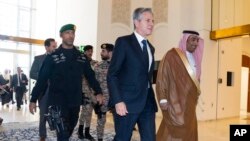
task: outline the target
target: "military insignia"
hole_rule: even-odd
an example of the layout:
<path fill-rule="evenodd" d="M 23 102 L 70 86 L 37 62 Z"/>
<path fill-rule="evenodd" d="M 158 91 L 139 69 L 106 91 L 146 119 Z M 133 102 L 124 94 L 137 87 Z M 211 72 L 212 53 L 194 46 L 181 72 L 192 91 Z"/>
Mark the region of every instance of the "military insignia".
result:
<path fill-rule="evenodd" d="M 60 59 L 58 58 L 54 58 L 54 61 L 58 61 Z"/>
<path fill-rule="evenodd" d="M 87 58 L 83 55 L 79 55 L 81 56 L 78 56 L 77 61 L 80 62 L 84 63 L 86 59 Z"/>
<path fill-rule="evenodd" d="M 60 59 L 63 60 L 67 59 L 66 58 L 62 52 L 60 55 Z"/>
<path fill-rule="evenodd" d="M 105 44 L 101 46 L 103 47 L 101 48 L 106 49 L 107 46 Z"/>
<path fill-rule="evenodd" d="M 53 55 L 52 56 L 54 62 L 58 64 L 58 63 L 63 62 L 67 59 L 66 58 L 63 54 L 62 52 L 60 55 L 55 54 Z"/>
<path fill-rule="evenodd" d="M 52 55 L 53 58 L 57 58 L 59 56 L 55 54 L 56 55 Z"/>

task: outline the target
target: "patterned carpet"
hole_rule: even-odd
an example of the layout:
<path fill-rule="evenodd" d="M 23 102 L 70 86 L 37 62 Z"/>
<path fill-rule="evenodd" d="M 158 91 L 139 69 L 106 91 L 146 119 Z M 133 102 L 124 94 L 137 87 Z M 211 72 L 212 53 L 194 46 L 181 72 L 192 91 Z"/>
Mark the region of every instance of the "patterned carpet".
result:
<path fill-rule="evenodd" d="M 5 123 L 0 126 L 0 141 L 37 141 L 39 140 L 38 131 L 38 122 L 32 122 L 24 123 L 26 122 L 20 123 L 14 122 L 16 123 Z M 107 125 L 105 129 L 104 140 L 105 141 L 112 141 L 112 140 L 114 136 L 114 130 L 112 127 L 112 125 Z M 56 135 L 54 131 L 50 131 L 48 128 L 47 132 L 48 136 L 48 141 L 56 141 Z M 71 138 L 70 137 L 70 141 L 86 141 L 78 139 L 77 134 L 77 128 L 76 128 Z M 94 125 L 91 125 L 91 134 L 96 140 L 96 130 L 94 130 L 96 127 L 97 126 L 93 124 Z M 135 139 L 137 135 L 133 135 L 133 137 L 132 141 L 138 141 L 138 139 Z"/>

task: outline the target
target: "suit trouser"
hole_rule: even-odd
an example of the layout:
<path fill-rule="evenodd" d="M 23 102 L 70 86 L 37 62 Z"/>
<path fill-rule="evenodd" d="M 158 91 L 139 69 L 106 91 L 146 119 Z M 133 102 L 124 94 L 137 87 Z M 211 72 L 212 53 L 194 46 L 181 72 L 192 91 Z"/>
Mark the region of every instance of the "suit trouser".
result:
<path fill-rule="evenodd" d="M 139 130 L 141 141 L 156 141 L 156 137 L 155 120 L 155 108 L 153 103 L 152 102 L 152 98 L 150 97 L 148 97 L 146 103 L 146 104 L 142 112 L 140 113 L 129 113 L 125 116 L 119 116 L 118 114 L 114 113 L 115 130 L 116 134 L 114 138 L 114 141 L 130 141 L 132 136 L 133 128 L 134 128 L 136 123 L 137 123 Z"/>
<path fill-rule="evenodd" d="M 16 90 L 16 98 L 17 104 L 17 108 L 20 108 L 22 103 L 22 100 L 24 92 L 24 88 L 22 87 L 17 87 Z"/>
<path fill-rule="evenodd" d="M 42 97 L 39 102 L 40 115 L 39 128 L 39 136 L 42 137 L 47 137 L 46 126 L 46 120 L 44 114 L 47 114 L 48 112 L 48 88 L 45 93 Z"/>
<path fill-rule="evenodd" d="M 63 132 L 59 133 L 57 133 L 57 141 L 69 141 L 70 136 L 71 136 L 76 125 L 78 120 L 80 108 L 80 104 L 79 106 L 71 107 L 61 107 L 61 112 L 63 120 L 63 122 L 65 130 Z"/>

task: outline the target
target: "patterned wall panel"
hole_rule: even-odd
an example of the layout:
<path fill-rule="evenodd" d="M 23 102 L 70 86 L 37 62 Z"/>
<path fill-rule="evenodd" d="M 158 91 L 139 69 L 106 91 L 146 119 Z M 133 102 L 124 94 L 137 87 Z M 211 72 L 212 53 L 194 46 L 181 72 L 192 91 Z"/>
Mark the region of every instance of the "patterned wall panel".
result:
<path fill-rule="evenodd" d="M 130 27 L 131 11 L 131 0 L 112 0 L 112 16 L 111 21 L 112 25 L 114 23 L 120 23 L 125 25 L 129 27 Z"/>
<path fill-rule="evenodd" d="M 159 23 L 167 23 L 168 21 L 168 0 L 153 0 L 153 5 L 152 7 L 154 14 L 155 25 Z"/>

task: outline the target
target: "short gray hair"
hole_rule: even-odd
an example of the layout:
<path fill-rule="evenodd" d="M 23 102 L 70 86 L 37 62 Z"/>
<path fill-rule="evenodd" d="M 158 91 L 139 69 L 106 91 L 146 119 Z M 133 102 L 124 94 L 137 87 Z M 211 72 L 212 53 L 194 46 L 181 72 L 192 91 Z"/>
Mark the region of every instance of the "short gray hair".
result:
<path fill-rule="evenodd" d="M 146 12 L 150 12 L 152 15 L 153 13 L 151 8 L 146 8 L 140 7 L 136 9 L 135 8 L 133 15 L 133 20 L 139 20 L 143 17 L 141 17 L 142 13 Z"/>

